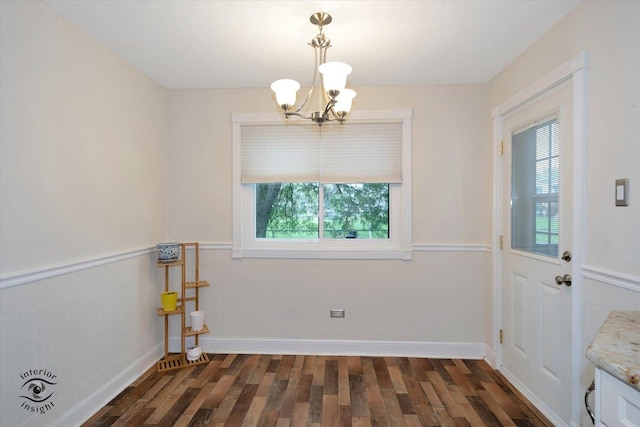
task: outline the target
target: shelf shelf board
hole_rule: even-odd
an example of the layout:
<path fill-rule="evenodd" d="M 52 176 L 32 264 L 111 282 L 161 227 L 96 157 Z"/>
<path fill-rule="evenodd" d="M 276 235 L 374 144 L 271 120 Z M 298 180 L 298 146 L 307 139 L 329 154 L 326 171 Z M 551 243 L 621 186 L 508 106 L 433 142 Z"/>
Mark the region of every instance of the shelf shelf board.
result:
<path fill-rule="evenodd" d="M 177 354 L 171 355 L 165 359 L 159 360 L 156 364 L 156 368 L 157 372 L 169 371 L 170 370 L 179 369 L 188 366 L 193 366 L 208 363 L 209 361 L 208 355 L 203 352 L 199 359 L 192 361 L 187 360 L 185 355 L 184 359 L 182 354 Z"/>
<path fill-rule="evenodd" d="M 209 361 L 208 355 L 206 353 L 202 353 L 202 354 L 199 359 L 192 361 L 191 361 L 187 359 L 186 361 L 186 365 L 189 366 L 197 365 L 202 364 L 208 363 Z"/>
<path fill-rule="evenodd" d="M 157 308 L 157 314 L 158 316 L 169 315 L 179 314 L 183 312 L 183 308 L 181 305 L 176 307 L 176 310 L 170 311 L 164 311 L 162 307 Z"/>
<path fill-rule="evenodd" d="M 204 325 L 202 330 L 197 331 L 193 331 L 191 327 L 185 327 L 184 331 L 185 335 L 185 337 L 188 336 L 193 336 L 208 333 L 210 332 L 207 326 L 208 325 Z"/>
<path fill-rule="evenodd" d="M 167 267 L 180 266 L 183 264 L 183 260 L 182 259 L 178 259 L 170 262 L 161 262 L 159 259 L 157 262 L 157 266 L 160 267 Z"/>
<path fill-rule="evenodd" d="M 188 288 L 195 288 L 211 286 L 210 285 L 208 281 L 201 280 L 199 281 L 189 281 L 185 283 L 185 287 Z"/>

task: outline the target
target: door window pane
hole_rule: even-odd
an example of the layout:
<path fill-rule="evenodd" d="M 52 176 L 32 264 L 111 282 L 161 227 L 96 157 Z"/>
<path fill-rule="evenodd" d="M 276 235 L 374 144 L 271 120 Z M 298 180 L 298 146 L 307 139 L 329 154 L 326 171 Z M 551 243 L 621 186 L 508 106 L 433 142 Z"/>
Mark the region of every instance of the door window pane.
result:
<path fill-rule="evenodd" d="M 545 202 L 536 202 L 536 243 L 535 252 L 551 256 L 557 256 L 558 233 L 559 229 L 558 214 L 558 204 L 554 201 L 547 201 Z"/>
<path fill-rule="evenodd" d="M 558 253 L 559 231 L 558 203 L 559 189 L 559 125 L 556 118 L 513 135 L 512 140 L 512 160 L 511 235 L 511 248 L 556 258 Z"/>

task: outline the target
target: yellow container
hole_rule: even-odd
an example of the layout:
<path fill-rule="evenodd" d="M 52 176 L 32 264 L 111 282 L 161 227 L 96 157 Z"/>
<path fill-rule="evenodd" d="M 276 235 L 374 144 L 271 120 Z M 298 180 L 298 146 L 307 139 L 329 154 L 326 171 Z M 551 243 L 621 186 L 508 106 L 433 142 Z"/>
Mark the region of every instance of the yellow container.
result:
<path fill-rule="evenodd" d="M 162 306 L 164 311 L 175 311 L 176 309 L 178 293 L 175 291 L 171 291 L 169 292 L 163 292 L 161 295 Z"/>

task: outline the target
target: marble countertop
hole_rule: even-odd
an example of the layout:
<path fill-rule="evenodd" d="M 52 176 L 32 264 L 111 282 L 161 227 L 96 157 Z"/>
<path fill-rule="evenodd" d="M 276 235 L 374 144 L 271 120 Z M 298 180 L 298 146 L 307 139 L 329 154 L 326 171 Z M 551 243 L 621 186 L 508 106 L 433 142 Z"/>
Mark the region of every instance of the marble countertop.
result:
<path fill-rule="evenodd" d="M 603 324 L 586 351 L 586 357 L 593 362 L 600 368 L 632 387 L 640 391 L 640 311 L 612 311 Z"/>

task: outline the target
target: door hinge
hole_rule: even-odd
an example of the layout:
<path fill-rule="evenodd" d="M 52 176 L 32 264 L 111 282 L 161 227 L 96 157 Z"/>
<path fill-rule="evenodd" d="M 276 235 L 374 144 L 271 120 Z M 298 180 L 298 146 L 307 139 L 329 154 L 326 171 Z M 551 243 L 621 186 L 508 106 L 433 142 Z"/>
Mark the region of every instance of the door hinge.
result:
<path fill-rule="evenodd" d="M 500 144 L 500 155 L 502 156 L 504 153 L 504 141 L 501 141 Z"/>
<path fill-rule="evenodd" d="M 502 250 L 503 250 L 503 237 L 501 234 L 499 237 L 499 249 Z"/>
<path fill-rule="evenodd" d="M 499 334 L 500 345 L 501 344 L 505 343 L 504 342 L 504 333 L 503 329 L 500 329 Z"/>

